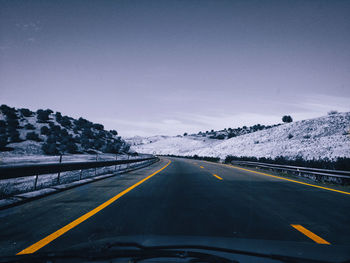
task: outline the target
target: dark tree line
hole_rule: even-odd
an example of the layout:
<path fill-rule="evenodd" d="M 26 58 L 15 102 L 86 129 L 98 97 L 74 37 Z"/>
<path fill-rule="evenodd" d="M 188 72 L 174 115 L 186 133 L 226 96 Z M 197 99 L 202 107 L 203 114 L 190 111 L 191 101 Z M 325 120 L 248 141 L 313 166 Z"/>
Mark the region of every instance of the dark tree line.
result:
<path fill-rule="evenodd" d="M 60 112 L 53 113 L 53 111 L 49 109 L 44 110 L 39 108 L 35 113 L 27 109 L 19 109 L 17 110 L 6 105 L 0 105 L 0 111 L 4 114 L 5 119 L 0 121 L 0 150 L 7 150 L 6 145 L 13 142 L 19 142 L 25 139 L 39 142 L 43 142 L 42 149 L 44 153 L 52 155 L 56 154 L 100 151 L 108 153 L 118 153 L 122 151 L 126 152 L 129 151 L 129 146 L 119 137 L 117 130 L 105 131 L 103 124 L 93 123 L 83 118 L 75 119 L 67 116 L 63 116 Z M 37 123 L 41 126 L 39 134 L 35 132 L 35 126 L 30 123 L 25 124 L 24 127 L 20 127 L 20 121 L 33 116 L 36 116 Z M 22 140 L 20 137 L 19 129 L 24 128 L 27 132 Z"/>

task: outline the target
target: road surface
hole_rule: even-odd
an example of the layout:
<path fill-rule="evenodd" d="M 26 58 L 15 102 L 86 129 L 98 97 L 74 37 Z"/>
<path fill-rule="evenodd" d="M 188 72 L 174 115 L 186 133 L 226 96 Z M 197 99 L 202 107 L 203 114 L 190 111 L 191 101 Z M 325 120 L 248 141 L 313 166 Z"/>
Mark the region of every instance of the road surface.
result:
<path fill-rule="evenodd" d="M 141 236 L 196 237 L 200 240 L 209 237 L 229 238 L 241 245 L 245 242 L 254 241 L 254 246 L 269 244 L 286 249 L 302 247 L 316 249 L 337 259 L 350 258 L 350 195 L 281 179 L 229 166 L 201 161 L 175 158 L 161 158 L 160 162 L 145 168 L 78 187 L 11 208 L 0 211 L 0 255 L 14 255 L 18 253 L 35 253 L 45 251 L 66 250 L 79 244 L 123 236 Z M 339 252 L 330 249 L 340 249 Z"/>

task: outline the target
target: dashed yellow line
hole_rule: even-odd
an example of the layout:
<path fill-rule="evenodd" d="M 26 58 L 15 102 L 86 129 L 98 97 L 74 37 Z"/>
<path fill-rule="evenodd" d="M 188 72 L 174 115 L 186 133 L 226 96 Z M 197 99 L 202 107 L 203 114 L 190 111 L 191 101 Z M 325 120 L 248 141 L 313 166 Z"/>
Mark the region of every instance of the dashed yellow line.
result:
<path fill-rule="evenodd" d="M 201 166 L 199 167 L 203 169 L 205 167 Z"/>
<path fill-rule="evenodd" d="M 170 160 L 165 166 L 133 185 L 118 194 L 107 201 L 103 203 L 89 212 L 80 217 L 63 227 L 51 234 L 30 246 L 17 253 L 17 255 L 30 254 L 35 252 L 48 244 L 64 234 L 70 230 L 91 217 L 111 204 L 127 193 L 152 177 L 166 168 L 171 162 Z"/>
<path fill-rule="evenodd" d="M 213 174 L 213 176 L 220 180 L 222 180 L 224 179 L 215 174 Z"/>
<path fill-rule="evenodd" d="M 314 241 L 319 244 L 325 244 L 330 245 L 330 243 L 317 235 L 300 225 L 291 224 L 291 226 L 308 237 Z"/>

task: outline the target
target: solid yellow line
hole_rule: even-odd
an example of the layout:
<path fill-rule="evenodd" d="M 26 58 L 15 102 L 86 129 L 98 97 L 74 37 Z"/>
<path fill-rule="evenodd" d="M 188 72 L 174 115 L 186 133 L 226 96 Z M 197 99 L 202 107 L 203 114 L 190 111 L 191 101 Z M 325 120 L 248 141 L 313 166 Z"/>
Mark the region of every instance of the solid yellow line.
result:
<path fill-rule="evenodd" d="M 224 180 L 223 179 L 215 174 L 213 174 L 213 176 L 220 180 Z"/>
<path fill-rule="evenodd" d="M 297 225 L 291 224 L 292 227 L 296 229 L 300 232 L 302 233 L 314 241 L 319 244 L 325 244 L 330 245 L 330 243 L 307 229 L 300 225 Z"/>
<path fill-rule="evenodd" d="M 265 173 L 259 172 L 252 170 L 246 169 L 231 165 L 224 165 L 233 168 L 234 168 L 250 172 L 254 173 L 271 177 L 279 179 L 296 183 L 309 186 L 326 190 L 340 193 L 348 195 L 350 195 L 350 193 L 348 192 L 343 191 L 330 188 L 320 186 L 294 180 L 273 175 Z"/>
<path fill-rule="evenodd" d="M 163 170 L 171 163 L 170 159 L 169 162 L 163 167 L 157 171 L 143 179 L 138 182 L 110 199 L 89 212 L 80 217 L 63 227 L 51 234 L 30 246 L 19 252 L 17 255 L 26 254 L 30 254 L 35 252 L 48 244 L 62 235 L 70 230 L 91 217 L 117 200 L 124 195 L 144 182 Z"/>
<path fill-rule="evenodd" d="M 200 166 L 200 168 L 205 168 L 202 166 Z"/>

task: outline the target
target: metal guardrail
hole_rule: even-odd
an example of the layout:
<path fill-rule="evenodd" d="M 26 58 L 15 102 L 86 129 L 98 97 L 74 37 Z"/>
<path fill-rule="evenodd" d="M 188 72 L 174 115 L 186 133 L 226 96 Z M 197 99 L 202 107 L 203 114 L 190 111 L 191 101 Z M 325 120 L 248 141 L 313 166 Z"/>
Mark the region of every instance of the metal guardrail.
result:
<path fill-rule="evenodd" d="M 58 173 L 68 171 L 87 169 L 94 168 L 104 167 L 116 165 L 128 164 L 145 161 L 152 160 L 156 160 L 158 157 L 150 157 L 148 158 L 133 159 L 121 160 L 99 161 L 89 162 L 78 162 L 56 163 L 45 163 L 37 164 L 15 165 L 4 165 L 0 166 L 0 179 L 9 179 L 13 178 L 22 177 L 32 176 L 45 174 Z"/>
<path fill-rule="evenodd" d="M 267 169 L 291 172 L 300 176 L 305 175 L 310 178 L 310 175 L 314 179 L 318 181 L 330 181 L 342 184 L 350 182 L 350 171 L 334 170 L 314 168 L 303 167 L 297 166 L 282 165 L 265 163 L 248 161 L 233 161 L 230 163 L 240 165 L 251 166 L 259 168 L 263 168 Z"/>
<path fill-rule="evenodd" d="M 98 160 L 96 155 L 96 161 L 73 161 L 62 163 L 62 158 L 61 156 L 58 163 L 36 163 L 22 164 L 0 165 L 0 199 L 13 196 L 17 197 L 21 194 L 38 190 L 45 188 L 51 188 L 62 184 L 66 184 L 66 186 L 76 181 L 85 182 L 91 178 L 105 175 L 109 173 L 124 172 L 143 167 L 151 164 L 159 160 L 159 158 L 155 156 L 146 156 L 133 159 L 129 159 L 132 156 L 128 156 L 128 159 L 115 160 Z M 115 168 L 107 168 L 113 166 Z"/>

